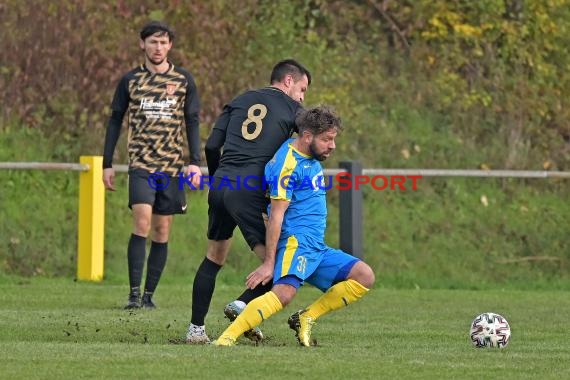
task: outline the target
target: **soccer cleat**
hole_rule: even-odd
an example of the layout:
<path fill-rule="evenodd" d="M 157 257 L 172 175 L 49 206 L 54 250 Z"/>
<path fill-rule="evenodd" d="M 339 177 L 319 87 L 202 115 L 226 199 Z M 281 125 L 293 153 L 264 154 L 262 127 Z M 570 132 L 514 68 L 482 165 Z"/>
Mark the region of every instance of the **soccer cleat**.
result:
<path fill-rule="evenodd" d="M 140 308 L 141 306 L 140 294 L 138 290 L 132 290 L 129 295 L 128 302 L 124 309 L 133 309 Z"/>
<path fill-rule="evenodd" d="M 147 309 L 155 309 L 156 307 L 151 298 L 152 297 L 152 293 L 146 293 L 146 291 L 142 297 L 141 303 L 141 307 Z"/>
<path fill-rule="evenodd" d="M 225 347 L 235 346 L 236 344 L 236 340 L 228 336 L 221 336 L 216 340 L 211 343 L 211 344 L 215 346 L 227 346 Z"/>
<path fill-rule="evenodd" d="M 300 345 L 308 347 L 311 346 L 311 330 L 315 322 L 311 317 L 302 314 L 307 310 L 299 310 L 290 316 L 288 320 L 289 327 L 295 331 L 297 339 Z"/>
<path fill-rule="evenodd" d="M 244 309 L 237 305 L 235 301 L 233 301 L 225 306 L 224 311 L 225 315 L 232 323 Z M 263 340 L 264 336 L 262 332 L 258 327 L 254 327 L 254 328 L 244 332 L 244 336 L 249 339 L 255 342 L 259 342 Z"/>
<path fill-rule="evenodd" d="M 205 326 L 197 326 L 191 323 L 190 324 L 186 336 L 186 344 L 209 344 L 210 340 L 205 331 Z"/>

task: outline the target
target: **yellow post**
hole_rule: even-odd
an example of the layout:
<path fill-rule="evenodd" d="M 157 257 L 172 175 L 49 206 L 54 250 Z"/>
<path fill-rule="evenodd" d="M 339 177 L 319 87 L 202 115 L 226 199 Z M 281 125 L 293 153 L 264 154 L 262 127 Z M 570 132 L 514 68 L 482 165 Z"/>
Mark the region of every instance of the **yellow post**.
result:
<path fill-rule="evenodd" d="M 102 180 L 102 156 L 80 156 L 80 163 L 89 166 L 89 170 L 80 173 L 79 206 L 78 229 L 78 259 L 77 276 L 78 280 L 101 281 L 103 277 L 104 259 L 104 226 L 105 204 L 105 192 Z"/>

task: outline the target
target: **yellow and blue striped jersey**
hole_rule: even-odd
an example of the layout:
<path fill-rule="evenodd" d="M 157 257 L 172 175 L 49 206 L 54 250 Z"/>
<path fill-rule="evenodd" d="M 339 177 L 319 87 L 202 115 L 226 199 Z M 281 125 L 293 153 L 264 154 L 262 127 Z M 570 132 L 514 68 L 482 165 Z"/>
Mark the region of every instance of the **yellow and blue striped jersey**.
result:
<path fill-rule="evenodd" d="M 292 235 L 309 235 L 323 241 L 326 227 L 327 208 L 326 203 L 326 193 L 322 168 L 320 162 L 312 157 L 298 151 L 291 144 L 295 139 L 288 139 L 278 150 L 265 167 L 265 180 L 268 186 L 269 195 L 271 199 L 286 200 L 290 202 L 283 221 L 280 239 L 285 239 Z M 268 213 L 272 212 L 268 207 Z"/>

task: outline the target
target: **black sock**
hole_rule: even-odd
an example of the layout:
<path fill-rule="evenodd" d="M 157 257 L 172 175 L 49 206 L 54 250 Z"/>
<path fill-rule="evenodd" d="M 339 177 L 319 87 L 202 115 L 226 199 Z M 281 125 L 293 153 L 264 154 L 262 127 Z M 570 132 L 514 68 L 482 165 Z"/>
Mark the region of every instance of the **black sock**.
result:
<path fill-rule="evenodd" d="M 271 280 L 270 282 L 265 285 L 260 284 L 253 289 L 247 289 L 236 299 L 242 301 L 247 304 L 248 303 L 254 299 L 260 296 L 261 296 L 272 289 L 273 283 Z"/>
<path fill-rule="evenodd" d="M 168 242 L 160 243 L 152 241 L 149 256 L 147 262 L 147 271 L 144 291 L 151 294 L 154 293 L 166 264 L 167 259 L 168 247 Z"/>
<path fill-rule="evenodd" d="M 128 262 L 129 280 L 131 291 L 139 290 L 142 279 L 142 275 L 144 266 L 144 262 L 146 254 L 146 238 L 132 233 L 128 245 Z"/>
<path fill-rule="evenodd" d="M 204 325 L 205 317 L 208 311 L 214 290 L 217 273 L 218 273 L 222 266 L 218 265 L 207 258 L 204 258 L 194 278 L 192 296 L 192 312 L 191 323 L 198 326 Z"/>

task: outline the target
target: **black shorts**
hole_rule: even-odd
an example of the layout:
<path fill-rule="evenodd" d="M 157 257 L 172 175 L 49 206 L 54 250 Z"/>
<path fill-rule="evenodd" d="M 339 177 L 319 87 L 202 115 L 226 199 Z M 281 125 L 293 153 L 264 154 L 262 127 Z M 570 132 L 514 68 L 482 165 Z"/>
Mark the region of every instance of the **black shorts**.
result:
<path fill-rule="evenodd" d="M 233 189 L 225 187 L 218 189 L 214 186 L 209 190 L 208 199 L 208 239 L 217 241 L 226 240 L 232 237 L 235 227 L 238 226 L 247 243 L 252 250 L 257 244 L 261 244 L 265 245 L 265 233 L 266 229 L 264 217 L 267 213 L 267 207 L 269 202 L 265 195 L 265 191 L 261 190 Z"/>
<path fill-rule="evenodd" d="M 152 174 L 145 170 L 141 169 L 129 169 L 128 175 L 129 175 L 128 187 L 129 191 L 129 201 L 128 205 L 130 209 L 135 204 L 148 204 L 152 206 L 153 214 L 164 215 L 182 214 L 186 213 L 187 206 L 184 186 L 179 186 L 179 177 L 167 177 L 166 175 Z"/>

